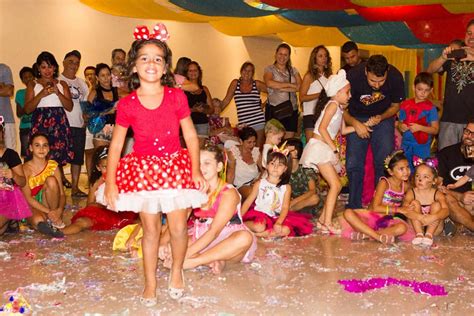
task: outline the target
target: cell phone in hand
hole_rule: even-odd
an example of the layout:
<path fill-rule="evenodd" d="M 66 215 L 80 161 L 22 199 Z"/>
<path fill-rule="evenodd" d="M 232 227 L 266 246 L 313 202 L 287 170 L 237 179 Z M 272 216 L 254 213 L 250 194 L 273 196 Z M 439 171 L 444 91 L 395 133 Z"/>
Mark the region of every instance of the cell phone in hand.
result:
<path fill-rule="evenodd" d="M 467 54 L 465 50 L 463 49 L 458 49 L 451 51 L 447 56 L 447 57 L 452 59 L 459 60 L 467 57 Z"/>

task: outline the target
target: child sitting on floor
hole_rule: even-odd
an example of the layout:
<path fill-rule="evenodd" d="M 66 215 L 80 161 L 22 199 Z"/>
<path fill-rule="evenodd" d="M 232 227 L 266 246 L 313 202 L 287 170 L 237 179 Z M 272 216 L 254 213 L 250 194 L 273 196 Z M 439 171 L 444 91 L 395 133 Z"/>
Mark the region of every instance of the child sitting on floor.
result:
<path fill-rule="evenodd" d="M 410 174 L 410 169 L 407 160 L 402 150 L 393 153 L 386 158 L 384 164 L 388 177 L 382 177 L 378 182 L 374 196 L 368 210 L 362 209 L 355 210 L 351 209 L 346 209 L 343 216 L 339 218 L 342 228 L 342 236 L 348 238 L 355 240 L 359 240 L 371 238 L 385 244 L 389 244 L 394 243 L 396 236 L 405 241 L 413 239 L 413 231 L 403 219 L 407 217 L 412 217 L 408 214 L 414 212 L 414 207 L 409 204 L 402 206 L 403 199 L 409 187 L 408 181 Z"/>
<path fill-rule="evenodd" d="M 95 194 L 99 186 L 105 182 L 105 176 L 107 161 L 108 147 L 104 146 L 100 146 L 96 150 L 93 157 L 93 165 L 95 166 L 91 173 L 89 180 L 90 186 L 88 197 L 88 203 L 86 207 L 78 211 L 71 219 L 71 224 L 62 230 L 65 235 L 75 234 L 87 229 L 94 230 L 109 230 L 123 227 L 132 223 L 137 219 L 138 214 L 131 212 L 116 212 L 109 210 L 104 206 L 96 202 Z"/>
<path fill-rule="evenodd" d="M 289 183 L 292 168 L 291 165 L 291 159 L 287 157 L 288 152 L 282 152 L 277 148 L 268 155 L 267 172 L 267 177 L 259 180 L 254 183 L 250 194 L 242 205 L 242 211 L 244 223 L 258 236 L 265 237 L 302 236 L 311 234 L 313 226 L 309 220 L 311 216 L 307 214 L 300 214 L 296 212 L 289 212 L 291 193 L 291 187 Z"/>
<path fill-rule="evenodd" d="M 63 233 L 57 229 L 66 227 L 62 219 L 65 203 L 65 195 L 61 177 L 61 172 L 58 168 L 58 163 L 53 160 L 48 160 L 49 144 L 47 136 L 43 134 L 39 133 L 31 136 L 30 141 L 29 149 L 33 158 L 25 163 L 23 168 L 28 184 L 22 187 L 23 193 L 31 209 L 33 215 L 28 218 L 28 222 L 41 233 L 54 237 L 64 237 Z"/>
<path fill-rule="evenodd" d="M 286 132 L 284 126 L 279 121 L 275 119 L 270 119 L 265 125 L 265 143 L 263 146 L 261 164 L 262 168 L 266 168 L 267 156 L 269 152 L 273 149 L 273 146 L 279 145 Z"/>
<path fill-rule="evenodd" d="M 436 189 L 436 182 L 438 177 L 436 168 L 438 163 L 436 158 L 429 158 L 424 161 L 420 158 L 415 156 L 413 163 L 415 167 L 414 188 L 408 192 L 404 204 L 412 203 L 415 207 L 416 216 L 410 218 L 417 236 L 412 241 L 412 245 L 418 245 L 431 246 L 433 243 L 433 236 L 440 234 L 443 230 L 444 219 L 449 215 L 446 199 L 444 194 Z M 423 231 L 426 226 L 426 232 Z"/>

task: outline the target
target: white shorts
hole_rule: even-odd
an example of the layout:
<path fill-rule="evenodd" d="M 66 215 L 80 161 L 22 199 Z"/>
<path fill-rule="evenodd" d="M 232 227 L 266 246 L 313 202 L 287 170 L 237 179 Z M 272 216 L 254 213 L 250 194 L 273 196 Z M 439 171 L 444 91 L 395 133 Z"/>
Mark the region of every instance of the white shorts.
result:
<path fill-rule="evenodd" d="M 301 165 L 306 168 L 311 168 L 318 172 L 317 164 L 331 163 L 334 167 L 338 174 L 342 168 L 340 162 L 337 157 L 329 146 L 329 145 L 324 142 L 314 138 L 311 138 L 304 149 L 300 162 Z"/>

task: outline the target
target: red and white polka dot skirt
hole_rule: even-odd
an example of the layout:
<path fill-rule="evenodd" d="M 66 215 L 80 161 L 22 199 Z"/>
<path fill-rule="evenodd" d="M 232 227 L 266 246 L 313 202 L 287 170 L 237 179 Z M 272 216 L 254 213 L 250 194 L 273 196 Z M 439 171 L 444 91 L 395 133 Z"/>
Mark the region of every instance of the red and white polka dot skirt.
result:
<path fill-rule="evenodd" d="M 141 155 L 133 152 L 122 158 L 119 162 L 117 170 L 116 181 L 119 193 L 119 196 L 115 204 L 115 211 L 129 211 L 153 213 L 164 212 L 166 213 L 174 210 L 183 209 L 191 207 L 195 208 L 200 206 L 207 201 L 207 195 L 197 190 L 192 182 L 191 163 L 189 155 L 186 149 L 182 149 L 174 154 L 159 157 L 154 155 Z M 96 195 L 98 202 L 104 204 L 104 187 L 101 186 Z"/>

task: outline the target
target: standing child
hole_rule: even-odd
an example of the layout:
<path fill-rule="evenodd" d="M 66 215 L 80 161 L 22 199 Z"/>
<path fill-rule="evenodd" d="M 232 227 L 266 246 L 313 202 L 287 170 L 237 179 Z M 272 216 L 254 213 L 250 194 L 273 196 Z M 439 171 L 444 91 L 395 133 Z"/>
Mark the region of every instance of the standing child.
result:
<path fill-rule="evenodd" d="M 6 231 L 9 226 L 16 226 L 12 222 L 26 218 L 31 216 L 31 211 L 19 187 L 26 185 L 26 179 L 23 172 L 22 163 L 18 154 L 12 149 L 6 148 L 4 138 L 4 120 L 3 116 L 0 116 L 0 236 Z"/>
<path fill-rule="evenodd" d="M 423 159 L 430 157 L 430 152 L 432 136 L 437 134 L 439 127 L 438 114 L 436 108 L 428 98 L 432 92 L 433 88 L 433 78 L 431 74 L 425 72 L 421 72 L 415 77 L 414 84 L 414 89 L 415 97 L 411 99 L 403 101 L 400 106 L 398 129 L 403 133 L 401 145 L 410 164 L 410 167 L 414 172 L 413 159 L 414 154 Z"/>
<path fill-rule="evenodd" d="M 408 182 L 410 174 L 410 170 L 408 162 L 402 150 L 393 153 L 386 158 L 384 164 L 388 177 L 381 177 L 378 183 L 372 200 L 369 206 L 369 210 L 359 209 L 360 210 L 346 209 L 343 217 L 340 218 L 342 229 L 342 236 L 348 238 L 355 240 L 361 240 L 367 238 L 371 238 L 382 243 L 387 244 L 394 243 L 396 236 L 405 241 L 413 239 L 414 235 L 408 224 L 401 218 L 412 217 L 414 208 L 408 204 L 402 207 L 402 203 L 405 195 L 409 188 Z"/>
<path fill-rule="evenodd" d="M 62 230 L 65 235 L 75 234 L 87 229 L 94 230 L 109 230 L 123 227 L 133 223 L 137 218 L 137 214 L 133 212 L 116 212 L 109 210 L 102 205 L 96 202 L 96 197 L 95 195 L 99 186 L 105 182 L 106 169 L 107 163 L 108 147 L 100 146 L 96 150 L 93 156 L 93 163 L 94 167 L 89 178 L 90 187 L 88 197 L 88 205 L 84 208 L 78 211 L 71 219 L 71 224 Z"/>
<path fill-rule="evenodd" d="M 48 159 L 49 155 L 49 144 L 47 136 L 43 134 L 33 134 L 30 139 L 29 151 L 31 152 L 32 159 L 25 163 L 23 167 L 27 183 L 22 189 L 24 195 L 32 211 L 32 215 L 28 220 L 33 227 L 42 233 L 54 237 L 64 237 L 63 233 L 57 229 L 65 227 L 62 219 L 65 203 L 65 194 L 61 179 L 61 172 L 56 161 Z"/>
<path fill-rule="evenodd" d="M 316 121 L 313 136 L 309 141 L 303 152 L 300 162 L 305 168 L 312 168 L 320 173 L 329 185 L 329 189 L 325 203 L 317 224 L 317 226 L 323 233 L 340 234 L 340 230 L 335 228 L 331 222 L 337 199 L 342 187 L 338 174 L 341 170 L 339 152 L 333 140 L 340 130 L 344 135 L 354 131 L 354 127 L 346 127 L 343 118 L 343 113 L 351 96 L 350 91 L 350 84 L 346 77 L 345 71 L 341 69 L 336 75 L 331 75 L 328 81 L 320 95 L 314 113 Z"/>
<path fill-rule="evenodd" d="M 286 132 L 284 127 L 282 123 L 275 119 L 270 119 L 265 125 L 265 142 L 263 146 L 261 164 L 262 168 L 266 168 L 267 157 L 269 153 L 273 148 L 275 146 L 279 145 Z"/>
<path fill-rule="evenodd" d="M 440 234 L 443 230 L 444 219 L 448 217 L 449 213 L 445 195 L 436 189 L 437 179 L 438 179 L 437 168 L 438 163 L 437 158 L 428 158 L 424 161 L 420 158 L 415 156 L 413 163 L 415 167 L 414 188 L 408 192 L 405 200 L 404 205 L 411 203 L 415 206 L 416 217 L 410 218 L 417 236 L 411 241 L 415 245 L 420 245 L 431 246 L 433 243 L 433 236 Z M 424 227 L 427 227 L 424 233 Z"/>
<path fill-rule="evenodd" d="M 301 214 L 289 211 L 291 192 L 291 187 L 289 183 L 291 172 L 291 158 L 287 157 L 287 150 L 282 152 L 277 148 L 268 155 L 267 174 L 266 178 L 258 180 L 253 186 L 250 194 L 242 205 L 242 209 L 243 219 L 245 223 L 257 236 L 266 237 L 303 236 L 311 233 L 313 226 L 309 220 L 311 216 L 306 214 Z"/>
<path fill-rule="evenodd" d="M 146 26 L 137 27 L 134 41 L 128 54 L 128 69 L 131 81 L 138 84 L 137 90 L 119 101 L 117 108 L 116 124 L 109 150 L 105 187 L 99 188 L 97 201 L 117 211 L 133 211 L 139 213 L 144 235 L 142 241 L 145 282 L 145 286 L 140 302 L 147 307 L 157 304 L 156 292 L 157 284 L 156 273 L 161 225 L 161 212 L 166 213 L 170 231 L 173 262 L 169 276 L 168 292 L 172 299 L 178 299 L 183 296 L 185 286 L 183 272 L 183 263 L 187 247 L 187 210 L 191 207 L 198 207 L 207 200 L 206 195 L 198 190 L 206 191 L 207 185 L 199 169 L 199 141 L 191 119 L 186 97 L 181 89 L 173 88 L 173 76 L 171 72 L 171 52 L 165 41 L 170 37 L 162 23 L 155 25 L 153 33 L 149 35 Z M 133 152 L 120 159 L 123 144 L 129 127 L 133 128 L 135 141 Z M 180 126 L 188 149 L 181 148 L 179 138 Z"/>

